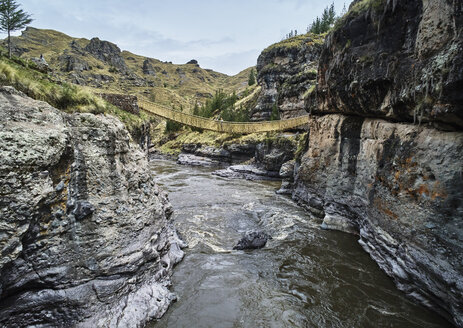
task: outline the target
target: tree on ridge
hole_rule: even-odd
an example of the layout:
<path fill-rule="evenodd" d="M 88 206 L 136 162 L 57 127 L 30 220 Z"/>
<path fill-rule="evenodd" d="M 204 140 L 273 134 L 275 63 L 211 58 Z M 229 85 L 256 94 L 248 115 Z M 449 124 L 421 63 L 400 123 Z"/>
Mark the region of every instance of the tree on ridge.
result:
<path fill-rule="evenodd" d="M 11 32 L 19 30 L 29 25 L 32 21 L 31 16 L 19 8 L 19 4 L 17 4 L 15 0 L 0 0 L 0 31 L 7 32 L 8 36 L 8 54 L 11 59 Z"/>

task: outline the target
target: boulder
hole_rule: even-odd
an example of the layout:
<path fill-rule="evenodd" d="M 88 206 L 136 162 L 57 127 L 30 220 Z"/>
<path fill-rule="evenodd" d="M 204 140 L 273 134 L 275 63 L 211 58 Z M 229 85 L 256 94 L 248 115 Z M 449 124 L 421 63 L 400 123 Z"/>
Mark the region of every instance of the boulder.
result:
<path fill-rule="evenodd" d="M 260 232 L 252 232 L 248 233 L 241 239 L 239 241 L 233 248 L 235 250 L 246 250 L 259 249 L 265 247 L 266 244 L 268 240 L 273 238 L 271 236 L 264 232 L 258 231 Z"/>

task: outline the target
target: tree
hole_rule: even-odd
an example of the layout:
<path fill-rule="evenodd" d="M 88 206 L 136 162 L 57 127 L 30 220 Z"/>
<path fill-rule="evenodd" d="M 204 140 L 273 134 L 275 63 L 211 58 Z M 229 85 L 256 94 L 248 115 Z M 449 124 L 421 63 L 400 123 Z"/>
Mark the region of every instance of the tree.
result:
<path fill-rule="evenodd" d="M 325 8 L 321 17 L 317 17 L 310 26 L 308 30 L 308 31 L 313 33 L 316 34 L 321 34 L 329 31 L 334 25 L 336 21 L 336 14 L 334 4 L 333 2 L 331 5 Z"/>
<path fill-rule="evenodd" d="M 251 69 L 251 71 L 249 75 L 248 81 L 248 85 L 251 86 L 255 84 L 256 82 L 255 74 L 254 69 Z"/>
<path fill-rule="evenodd" d="M 272 107 L 272 111 L 271 113 L 270 120 L 279 120 L 280 118 L 280 114 L 279 109 L 276 103 L 274 103 Z"/>
<path fill-rule="evenodd" d="M 9 58 L 11 58 L 11 32 L 16 31 L 22 29 L 28 25 L 32 22 L 30 15 L 25 12 L 21 9 L 19 9 L 19 4 L 17 4 L 15 0 L 0 0 L 0 31 L 7 32 L 8 36 L 8 48 Z"/>

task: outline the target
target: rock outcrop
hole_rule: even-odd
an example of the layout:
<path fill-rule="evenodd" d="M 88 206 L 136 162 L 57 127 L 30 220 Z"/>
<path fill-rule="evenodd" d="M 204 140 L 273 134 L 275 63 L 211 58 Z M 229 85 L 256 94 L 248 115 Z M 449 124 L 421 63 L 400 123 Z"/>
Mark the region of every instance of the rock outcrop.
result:
<path fill-rule="evenodd" d="M 148 58 L 144 60 L 142 70 L 143 70 L 143 74 L 147 75 L 156 76 L 156 71 L 152 64 L 150 58 L 149 60 Z"/>
<path fill-rule="evenodd" d="M 373 117 L 381 117 L 393 120 L 419 123 L 432 122 L 436 127 L 463 129 L 463 5 L 461 1 L 443 0 L 404 1 L 382 0 L 361 0 L 352 4 L 349 13 L 345 16 L 337 29 L 328 36 L 321 55 L 318 76 L 317 100 L 318 106 L 312 113 L 339 113 Z"/>
<path fill-rule="evenodd" d="M 310 91 L 315 86 L 318 63 L 318 59 L 322 48 L 323 38 L 315 35 L 308 34 L 297 36 L 273 45 L 264 50 L 259 57 L 257 62 L 258 82 L 262 89 L 256 106 L 252 113 L 251 119 L 256 121 L 263 120 L 269 120 L 273 111 L 278 110 L 281 118 L 284 119 L 305 115 L 305 104 L 304 100 Z"/>
<path fill-rule="evenodd" d="M 306 99 L 306 109 L 315 115 L 310 124 L 304 152 L 294 165 L 293 197 L 304 207 L 323 220 L 322 228 L 340 230 L 358 234 L 360 244 L 405 293 L 443 315 L 459 327 L 463 327 L 463 120 L 463 57 L 462 44 L 463 18 L 461 1 L 416 0 L 412 1 L 377 0 L 362 0 L 353 2 L 349 12 L 327 37 L 321 54 L 317 78 L 318 84 L 312 96 Z"/>
<path fill-rule="evenodd" d="M 89 43 L 85 48 L 86 52 L 87 51 L 96 58 L 109 64 L 123 73 L 128 72 L 128 69 L 124 59 L 122 56 L 120 48 L 116 45 L 112 43 L 107 41 L 103 41 L 98 38 L 92 38 Z"/>
<path fill-rule="evenodd" d="M 72 71 L 79 72 L 86 71 L 90 69 L 89 64 L 84 60 L 80 58 L 77 55 L 71 54 L 66 53 L 66 54 L 61 55 L 58 60 L 59 60 L 62 66 L 62 70 L 66 72 L 70 72 Z"/>
<path fill-rule="evenodd" d="M 36 326 L 117 327 L 138 327 L 150 320 L 161 316 L 175 297 L 168 289 L 173 265 L 182 259 L 181 242 L 173 229 L 171 220 L 172 208 L 165 193 L 156 185 L 143 152 L 129 142 L 129 134 L 117 119 L 102 115 L 62 113 L 43 102 L 35 101 L 11 88 L 0 88 L 0 250 L 0 325 L 8 327 Z"/>

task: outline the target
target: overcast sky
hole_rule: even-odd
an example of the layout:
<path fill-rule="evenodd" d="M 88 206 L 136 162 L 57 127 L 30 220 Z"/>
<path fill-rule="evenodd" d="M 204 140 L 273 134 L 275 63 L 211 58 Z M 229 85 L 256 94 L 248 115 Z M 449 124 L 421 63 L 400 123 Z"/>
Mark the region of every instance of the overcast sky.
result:
<path fill-rule="evenodd" d="M 24 10 L 33 16 L 33 27 L 58 30 L 71 36 L 89 38 L 95 37 L 115 43 L 123 50 L 127 50 L 137 54 L 181 64 L 191 59 L 197 59 L 203 68 L 209 68 L 231 75 L 256 64 L 257 58 L 261 51 L 269 45 L 280 40 L 293 28 L 303 33 L 309 25 L 333 0 L 153 0 L 124 1 L 115 0 L 18 0 Z M 344 4 L 349 5 L 350 0 L 334 0 L 336 11 L 340 12 Z"/>

